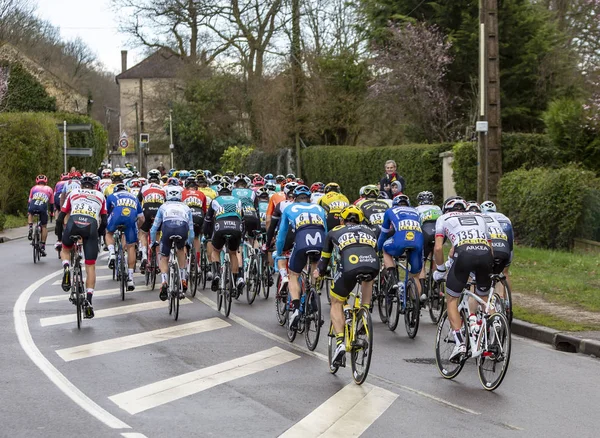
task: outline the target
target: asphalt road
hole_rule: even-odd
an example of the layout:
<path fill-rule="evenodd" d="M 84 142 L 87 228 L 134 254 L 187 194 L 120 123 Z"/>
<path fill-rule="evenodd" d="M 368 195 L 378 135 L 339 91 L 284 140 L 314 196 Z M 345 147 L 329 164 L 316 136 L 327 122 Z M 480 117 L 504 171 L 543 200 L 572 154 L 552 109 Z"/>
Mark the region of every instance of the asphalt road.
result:
<path fill-rule="evenodd" d="M 265 436 L 359 436 L 461 436 L 485 433 L 491 436 L 561 436 L 596 437 L 600 397 L 599 387 L 600 360 L 592 357 L 555 351 L 548 346 L 514 336 L 510 367 L 502 386 L 492 394 L 481 389 L 474 363 L 468 363 L 454 382 L 441 379 L 433 360 L 435 329 L 424 311 L 417 339 L 409 340 L 401 323 L 395 333 L 390 332 L 374 312 L 375 350 L 367 383 L 360 388 L 353 383 L 349 367 L 331 376 L 326 366 L 327 338 L 323 330 L 316 353 L 309 353 L 301 336 L 290 346 L 283 328 L 276 323 L 273 298 L 258 298 L 251 307 L 242 298 L 233 304 L 232 315 L 228 320 L 214 310 L 215 295 L 208 289 L 180 308 L 179 322 L 171 319 L 157 292 L 142 290 L 142 279 L 137 277 L 138 289 L 122 302 L 116 290 L 118 285 L 110 279 L 99 280 L 94 303 L 96 318 L 84 321 L 81 331 L 76 328 L 74 308 L 58 284 L 60 264 L 53 253 L 34 266 L 27 240 L 17 240 L 0 245 L 0 260 L 3 280 L 0 321 L 3 331 L 0 396 L 0 436 L 60 437 L 84 434 L 91 437 L 110 437 Z M 98 275 L 109 275 L 105 259 L 99 262 Z"/>

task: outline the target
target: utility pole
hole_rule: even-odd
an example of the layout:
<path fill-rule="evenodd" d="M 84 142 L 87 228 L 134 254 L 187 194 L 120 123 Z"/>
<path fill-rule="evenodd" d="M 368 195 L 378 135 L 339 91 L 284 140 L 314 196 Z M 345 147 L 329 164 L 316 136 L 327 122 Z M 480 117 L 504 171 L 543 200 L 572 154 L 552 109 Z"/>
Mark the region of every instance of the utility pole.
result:
<path fill-rule="evenodd" d="M 139 117 L 138 106 L 138 102 L 135 103 L 136 123 L 136 135 L 135 144 L 137 148 L 138 160 L 138 171 L 140 171 L 141 172 L 142 154 L 141 146 L 139 140 L 140 135 L 139 126 Z"/>
<path fill-rule="evenodd" d="M 173 159 L 173 153 L 174 147 L 173 140 L 172 119 L 172 110 L 170 110 L 169 115 L 169 121 L 170 141 L 170 169 L 174 168 L 173 167 L 174 160 Z"/>
<path fill-rule="evenodd" d="M 498 0 L 480 0 L 480 42 L 479 65 L 479 111 L 477 129 L 479 134 L 478 149 L 478 186 L 477 197 L 479 202 L 490 199 L 496 200 L 499 181 L 502 175 L 501 132 L 500 79 L 499 58 L 498 25 Z"/>
<path fill-rule="evenodd" d="M 301 164 L 300 141 L 300 124 L 299 115 L 302 102 L 302 86 L 301 51 L 300 11 L 299 0 L 292 0 L 292 39 L 291 56 L 292 70 L 291 68 L 293 91 L 292 95 L 293 99 L 293 109 L 295 132 L 296 171 L 297 177 L 301 177 Z"/>

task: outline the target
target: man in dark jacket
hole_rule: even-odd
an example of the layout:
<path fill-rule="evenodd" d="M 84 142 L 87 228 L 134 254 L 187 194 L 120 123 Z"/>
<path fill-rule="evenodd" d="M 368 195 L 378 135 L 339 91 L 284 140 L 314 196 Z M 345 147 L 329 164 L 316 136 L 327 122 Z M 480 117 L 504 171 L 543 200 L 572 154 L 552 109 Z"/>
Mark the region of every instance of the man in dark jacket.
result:
<path fill-rule="evenodd" d="M 385 170 L 386 174 L 380 181 L 380 190 L 385 191 L 388 195 L 390 199 L 393 197 L 391 189 L 391 183 L 395 181 L 399 181 L 401 188 L 400 192 L 404 193 L 406 190 L 405 181 L 403 177 L 399 175 L 396 171 L 397 168 L 395 160 L 388 160 L 385 164 Z"/>

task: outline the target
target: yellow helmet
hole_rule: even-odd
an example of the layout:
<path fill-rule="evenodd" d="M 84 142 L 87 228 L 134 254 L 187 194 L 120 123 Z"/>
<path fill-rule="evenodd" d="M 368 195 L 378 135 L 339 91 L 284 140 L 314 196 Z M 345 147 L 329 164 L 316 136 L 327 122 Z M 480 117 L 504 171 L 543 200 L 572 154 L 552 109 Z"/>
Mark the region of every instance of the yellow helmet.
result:
<path fill-rule="evenodd" d="M 118 181 L 122 182 L 124 177 L 124 175 L 122 172 L 118 171 L 114 171 L 111 175 L 111 178 L 112 182 Z"/>
<path fill-rule="evenodd" d="M 361 209 L 360 209 L 354 205 L 348 205 L 348 206 L 344 208 L 340 214 L 342 220 L 347 221 L 348 221 L 349 217 L 350 219 L 354 218 L 356 219 L 358 223 L 362 223 L 364 220 L 364 215 Z"/>
<path fill-rule="evenodd" d="M 326 194 L 332 191 L 339 193 L 340 193 L 340 185 L 334 182 L 331 182 L 327 184 L 324 189 L 324 193 Z"/>

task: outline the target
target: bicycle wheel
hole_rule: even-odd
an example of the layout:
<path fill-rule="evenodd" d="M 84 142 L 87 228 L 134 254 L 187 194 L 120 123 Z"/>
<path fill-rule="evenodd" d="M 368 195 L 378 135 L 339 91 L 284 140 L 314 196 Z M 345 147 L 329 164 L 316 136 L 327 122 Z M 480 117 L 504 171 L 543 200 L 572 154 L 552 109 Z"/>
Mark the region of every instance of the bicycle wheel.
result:
<path fill-rule="evenodd" d="M 271 268 L 268 263 L 266 255 L 261 255 L 261 262 L 263 266 L 261 273 L 262 273 L 261 284 L 262 292 L 264 299 L 268 299 L 270 293 L 270 289 L 272 281 L 272 272 Z"/>
<path fill-rule="evenodd" d="M 151 261 L 150 260 L 151 269 L 150 280 L 151 286 L 151 290 L 155 289 L 157 273 L 157 259 L 155 251 L 154 252 L 154 248 L 150 257 Z"/>
<path fill-rule="evenodd" d="M 127 282 L 128 276 L 127 276 L 125 259 L 122 245 L 119 248 L 119 254 L 117 257 L 119 260 L 119 266 L 120 288 L 120 292 L 122 301 L 126 300 L 125 299 L 125 293 L 127 286 Z"/>
<path fill-rule="evenodd" d="M 405 326 L 408 336 L 412 339 L 415 337 L 418 331 L 420 318 L 420 299 L 415 281 L 412 278 L 408 280 L 407 285 L 406 298 L 407 300 L 404 314 Z"/>
<path fill-rule="evenodd" d="M 79 275 L 74 279 L 75 289 L 76 308 L 77 318 L 77 326 L 79 330 L 81 328 L 82 316 L 83 309 L 82 302 L 84 298 L 83 294 L 83 290 L 82 281 L 81 277 Z"/>
<path fill-rule="evenodd" d="M 330 374 L 331 373 L 335 375 L 339 368 L 339 365 L 334 366 L 332 365 L 333 355 L 336 349 L 337 345 L 336 338 L 333 327 L 332 323 L 330 321 L 330 326 L 328 336 L 328 362 Z"/>
<path fill-rule="evenodd" d="M 279 275 L 276 287 L 276 291 L 275 302 L 277 318 L 278 322 L 280 326 L 284 326 L 287 321 L 287 290 L 285 289 L 280 292 L 279 293 L 281 278 Z"/>
<path fill-rule="evenodd" d="M 504 309 L 507 321 L 510 326 L 512 324 L 513 316 L 512 298 L 511 291 L 510 287 L 506 278 L 502 278 L 501 282 L 504 287 L 505 292 Z"/>
<path fill-rule="evenodd" d="M 197 291 L 198 275 L 199 275 L 198 266 L 197 262 L 194 247 L 190 251 L 190 270 L 188 278 L 188 284 L 189 282 L 188 288 L 191 298 L 195 296 Z"/>
<path fill-rule="evenodd" d="M 314 351 L 318 344 L 322 322 L 321 324 L 321 303 L 320 296 L 314 288 L 311 286 L 307 294 L 305 305 L 305 338 L 308 349 Z"/>
<path fill-rule="evenodd" d="M 479 336 L 477 345 L 478 349 L 483 349 L 484 351 L 477 361 L 479 378 L 483 388 L 489 391 L 493 391 L 502 383 L 509 365 L 511 349 L 511 335 L 510 326 L 506 317 L 500 313 L 495 313 L 487 319 L 486 329 L 487 333 Z"/>
<path fill-rule="evenodd" d="M 224 297 L 223 296 L 224 302 L 224 314 L 227 318 L 229 315 L 231 310 L 232 296 L 236 293 L 235 288 L 235 283 L 233 279 L 233 275 L 230 269 L 229 263 L 226 263 L 225 275 L 226 281 Z"/>
<path fill-rule="evenodd" d="M 170 292 L 171 300 L 171 304 L 173 316 L 174 320 L 177 321 L 179 314 L 179 304 L 180 298 L 179 300 L 180 284 L 181 284 L 179 276 L 179 270 L 177 265 L 174 263 L 171 271 L 172 279 Z"/>
<path fill-rule="evenodd" d="M 373 331 L 371 315 L 365 308 L 360 308 L 356 315 L 356 325 L 354 337 L 354 341 L 352 345 L 351 356 L 351 365 L 353 378 L 356 384 L 361 385 L 366 380 L 369 370 L 372 356 L 373 346 Z"/>
<path fill-rule="evenodd" d="M 207 275 L 210 269 L 210 264 L 207 258 L 206 252 L 207 251 L 203 250 L 201 256 L 201 269 L 203 273 L 202 278 L 202 289 L 204 290 L 206 289 Z"/>
<path fill-rule="evenodd" d="M 466 356 L 458 363 L 451 362 L 449 359 L 456 343 L 452 331 L 446 309 L 443 313 L 438 324 L 436 336 L 435 353 L 436 351 L 436 364 L 441 375 L 447 379 L 453 379 L 460 373 L 466 361 Z M 463 320 L 463 326 L 464 336 L 468 344 L 467 333 L 468 335 L 467 327 L 465 321 Z"/>
<path fill-rule="evenodd" d="M 433 323 L 436 324 L 438 323 L 443 312 L 445 308 L 445 282 L 440 282 L 440 283 L 433 281 L 431 272 L 426 280 L 426 285 L 428 285 L 427 298 L 428 305 L 430 318 Z"/>
<path fill-rule="evenodd" d="M 398 284 L 397 274 L 389 276 L 384 287 L 384 298 L 386 309 L 388 327 L 391 331 L 395 331 L 399 322 L 400 308 L 400 303 L 398 289 L 392 286 Z"/>
<path fill-rule="evenodd" d="M 258 278 L 257 265 L 257 261 L 254 255 L 250 257 L 249 263 L 248 274 L 246 284 L 246 294 L 248 303 L 250 306 L 254 302 L 257 293 L 260 289 L 257 290 L 256 286 L 258 285 L 258 288 L 260 288 L 260 281 Z"/>
<path fill-rule="evenodd" d="M 386 302 L 385 300 L 384 285 L 380 278 L 378 278 L 373 287 L 373 299 L 377 301 L 377 306 L 380 319 L 382 323 L 387 324 L 388 319 Z"/>

